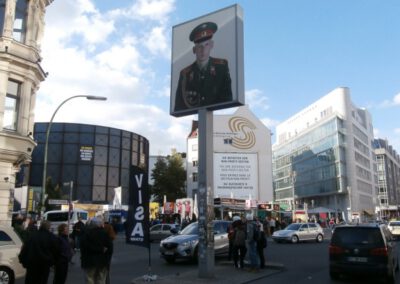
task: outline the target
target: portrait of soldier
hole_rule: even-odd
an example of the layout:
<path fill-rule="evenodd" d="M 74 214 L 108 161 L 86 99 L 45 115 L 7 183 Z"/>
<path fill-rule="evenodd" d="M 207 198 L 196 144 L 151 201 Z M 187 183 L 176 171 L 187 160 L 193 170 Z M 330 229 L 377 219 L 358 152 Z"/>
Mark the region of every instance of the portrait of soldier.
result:
<path fill-rule="evenodd" d="M 175 111 L 185 110 L 192 108 L 196 108 L 232 101 L 232 96 L 231 79 L 227 60 L 225 59 L 211 57 L 210 54 L 214 46 L 213 36 L 216 32 L 218 28 L 216 23 L 211 22 L 205 22 L 195 27 L 189 35 L 189 40 L 195 44 L 192 49 L 196 59 L 192 64 L 184 68 L 180 72 L 179 79 L 175 99 Z"/>

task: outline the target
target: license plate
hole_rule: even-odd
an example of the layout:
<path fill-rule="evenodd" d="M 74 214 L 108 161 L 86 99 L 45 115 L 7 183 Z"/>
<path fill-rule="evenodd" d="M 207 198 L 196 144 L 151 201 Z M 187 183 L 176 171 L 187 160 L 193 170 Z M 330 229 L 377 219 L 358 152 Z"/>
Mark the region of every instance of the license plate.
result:
<path fill-rule="evenodd" d="M 170 255 L 174 255 L 174 251 L 165 251 L 164 254 L 170 256 Z"/>
<path fill-rule="evenodd" d="M 353 262 L 360 262 L 364 263 L 367 262 L 367 258 L 365 257 L 348 257 L 348 261 Z"/>

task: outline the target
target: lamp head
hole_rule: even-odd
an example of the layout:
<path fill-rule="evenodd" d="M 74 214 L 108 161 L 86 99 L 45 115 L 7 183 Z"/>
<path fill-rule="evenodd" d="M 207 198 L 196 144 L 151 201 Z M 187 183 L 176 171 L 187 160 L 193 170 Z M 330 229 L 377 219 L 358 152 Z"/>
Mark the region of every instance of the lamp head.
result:
<path fill-rule="evenodd" d="M 107 100 L 107 97 L 97 96 L 87 96 L 85 97 L 89 100 L 103 100 L 103 101 Z"/>

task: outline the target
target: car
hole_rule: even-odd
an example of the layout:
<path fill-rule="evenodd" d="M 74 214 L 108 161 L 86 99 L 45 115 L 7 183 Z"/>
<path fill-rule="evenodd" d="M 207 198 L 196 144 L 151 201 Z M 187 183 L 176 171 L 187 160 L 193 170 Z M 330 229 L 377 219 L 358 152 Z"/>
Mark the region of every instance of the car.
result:
<path fill-rule="evenodd" d="M 22 241 L 11 226 L 0 225 L 0 283 L 6 283 L 10 284 L 14 283 L 16 279 L 21 278 L 25 276 L 26 272 L 25 268 L 19 263 L 18 255 L 21 249 L 22 245 Z"/>
<path fill-rule="evenodd" d="M 161 241 L 159 250 L 161 257 L 165 259 L 169 263 L 173 263 L 177 259 L 183 259 L 197 261 L 198 257 L 199 233 L 198 222 L 193 222 L 187 226 L 177 234 L 169 237 Z M 219 255 L 228 254 L 229 250 L 229 243 L 227 231 L 230 221 L 220 220 L 213 220 L 214 242 L 214 251 L 215 255 Z"/>
<path fill-rule="evenodd" d="M 157 225 L 153 225 L 150 229 L 150 241 L 159 241 L 168 237 L 178 232 L 179 230 L 179 225 L 175 224 L 155 224 Z"/>
<path fill-rule="evenodd" d="M 321 226 L 317 223 L 293 223 L 289 225 L 284 229 L 273 232 L 272 239 L 276 242 L 286 242 L 297 243 L 301 241 L 307 241 L 314 240 L 320 243 L 324 240 L 324 232 Z"/>
<path fill-rule="evenodd" d="M 399 238 L 400 238 L 400 221 L 390 221 L 387 226 L 388 226 L 388 228 L 394 237 Z"/>
<path fill-rule="evenodd" d="M 396 270 L 398 270 L 398 265 L 397 244 L 393 236 L 388 229 L 386 225 L 382 224 L 361 224 L 357 225 L 350 225 L 338 227 L 334 230 L 329 247 L 329 262 L 330 278 L 336 280 L 343 274 L 356 275 L 361 275 L 382 276 L 386 278 L 386 283 L 394 283 L 395 279 Z"/>

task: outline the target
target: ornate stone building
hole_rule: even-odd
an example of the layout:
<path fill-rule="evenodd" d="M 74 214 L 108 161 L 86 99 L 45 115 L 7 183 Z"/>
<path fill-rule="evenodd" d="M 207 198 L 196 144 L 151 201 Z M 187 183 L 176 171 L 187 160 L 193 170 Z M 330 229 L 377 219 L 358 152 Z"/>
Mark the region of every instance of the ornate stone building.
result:
<path fill-rule="evenodd" d="M 45 25 L 44 20 L 46 7 L 51 4 L 54 0 L 0 0 L 0 224 L 10 224 L 16 175 L 22 165 L 30 163 L 32 150 L 36 145 L 32 135 L 33 130 L 36 95 L 41 82 L 45 80 L 46 74 L 41 66 L 40 45 Z"/>

